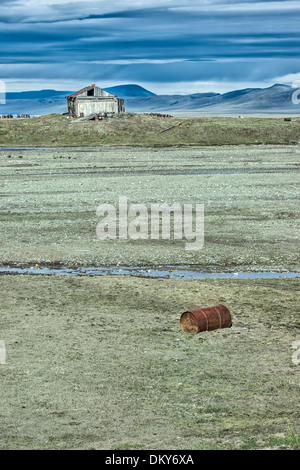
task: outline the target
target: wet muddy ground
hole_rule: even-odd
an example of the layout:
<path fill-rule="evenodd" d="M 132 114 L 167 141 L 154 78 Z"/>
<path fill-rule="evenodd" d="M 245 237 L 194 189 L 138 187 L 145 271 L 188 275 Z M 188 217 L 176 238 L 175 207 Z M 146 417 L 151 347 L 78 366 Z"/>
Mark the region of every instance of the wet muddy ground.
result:
<path fill-rule="evenodd" d="M 2 264 L 24 264 L 101 266 L 106 265 L 141 266 L 171 265 L 175 266 L 192 265 L 204 271 L 299 271 L 298 245 L 299 237 L 299 148 L 275 146 L 231 146 L 225 147 L 149 149 L 135 148 L 121 149 L 115 148 L 23 151 L 0 151 L 0 225 L 0 258 Z M 150 209 L 151 204 L 192 204 L 193 208 L 198 204 L 204 204 L 204 248 L 190 252 L 186 248 L 187 239 L 155 240 L 150 236 L 145 240 L 119 239 L 102 241 L 97 238 L 96 229 L 101 219 L 96 214 L 97 207 L 107 202 L 117 208 L 120 196 L 127 197 L 128 207 L 135 203 L 144 205 Z"/>
<path fill-rule="evenodd" d="M 4 150 L 0 152 L 0 246 L 1 268 L 7 272 L 18 267 L 28 274 L 1 275 L 0 340 L 6 351 L 5 363 L 0 363 L 0 449 L 299 449 L 299 279 L 253 279 L 258 272 L 299 273 L 299 148 L 275 146 L 233 147 L 147 149 L 133 148 L 64 149 L 24 151 Z M 98 205 L 104 203 L 117 204 L 119 196 L 126 196 L 129 203 L 204 204 L 205 224 L 204 248 L 197 251 L 186 251 L 185 240 L 99 240 L 96 235 Z M 198 334 L 185 333 L 180 328 L 180 315 L 187 310 L 222 303 L 228 307 L 232 316 L 232 327 Z M 182 267 L 190 267 L 197 273 L 247 273 L 252 279 L 152 278 L 150 273 L 168 268 L 171 277 L 179 274 Z M 86 272 L 100 268 L 109 269 L 100 276 L 77 275 L 79 270 Z M 113 266 L 115 270 L 141 270 L 136 277 L 108 271 Z M 65 270 L 69 275 L 44 275 L 47 269 Z"/>

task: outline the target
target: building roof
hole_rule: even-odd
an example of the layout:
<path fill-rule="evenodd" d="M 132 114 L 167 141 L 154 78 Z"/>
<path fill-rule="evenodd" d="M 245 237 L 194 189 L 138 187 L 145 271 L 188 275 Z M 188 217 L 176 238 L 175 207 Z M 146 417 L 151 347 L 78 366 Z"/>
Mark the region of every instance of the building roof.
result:
<path fill-rule="evenodd" d="M 89 86 L 88 86 L 82 89 L 67 96 L 66 98 L 70 98 L 75 97 L 82 94 L 83 93 L 90 90 L 91 89 L 95 87 L 95 85 L 91 85 Z"/>
<path fill-rule="evenodd" d="M 109 96 L 110 97 L 114 97 L 116 96 L 111 93 L 110 93 L 105 90 L 103 90 L 94 84 L 93 84 L 84 88 L 65 97 L 65 98 L 69 99 L 70 98 L 74 98 L 81 95 L 86 92 L 93 89 L 97 89 L 101 91 L 101 93 L 99 96 L 97 95 L 98 98 L 103 97 Z"/>

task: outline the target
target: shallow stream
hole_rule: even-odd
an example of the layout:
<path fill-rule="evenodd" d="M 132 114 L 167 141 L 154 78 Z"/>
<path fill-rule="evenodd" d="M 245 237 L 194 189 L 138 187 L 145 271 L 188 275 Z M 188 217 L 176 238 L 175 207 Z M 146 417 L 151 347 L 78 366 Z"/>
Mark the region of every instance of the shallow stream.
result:
<path fill-rule="evenodd" d="M 174 266 L 162 267 L 135 267 L 119 266 L 97 267 L 76 267 L 72 266 L 48 267 L 39 266 L 25 267 L 16 267 L 6 266 L 0 268 L 0 275 L 16 275 L 20 274 L 35 275 L 49 275 L 72 276 L 92 276 L 115 275 L 126 275 L 138 277 L 160 278 L 181 279 L 271 279 L 294 278 L 300 278 L 300 272 L 254 272 L 250 271 L 230 272 L 204 272 L 183 266 L 179 267 Z"/>

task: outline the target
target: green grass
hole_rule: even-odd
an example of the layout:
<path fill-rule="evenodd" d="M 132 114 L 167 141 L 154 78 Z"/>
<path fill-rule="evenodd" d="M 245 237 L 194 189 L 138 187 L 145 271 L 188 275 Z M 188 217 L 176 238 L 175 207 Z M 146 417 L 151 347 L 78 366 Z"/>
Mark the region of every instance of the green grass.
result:
<path fill-rule="evenodd" d="M 146 279 L 116 276 L 66 278 L 62 276 L 21 276 L 1 277 L 2 290 L 5 294 L 0 305 L 1 338 L 6 344 L 6 364 L 0 367 L 1 422 L 0 445 L 1 449 L 117 449 L 299 449 L 299 366 L 292 363 L 293 342 L 300 331 L 290 317 L 290 312 L 298 310 L 299 280 L 253 281 L 227 280 L 211 280 L 195 281 Z M 187 309 L 218 303 L 222 300 L 231 311 L 233 327 L 190 335 L 180 329 L 180 314 Z M 259 302 L 264 297 L 264 311 Z"/>
<path fill-rule="evenodd" d="M 139 114 L 125 114 L 118 118 L 78 123 L 64 115 L 55 114 L 21 120 L 16 119 L 0 121 L 0 146 L 77 146 L 125 145 L 144 146 L 201 145 L 207 146 L 216 145 L 261 144 L 280 144 L 293 145 L 299 141 L 300 118 L 295 118 L 288 123 L 282 118 L 243 118 L 245 119 L 220 117 L 186 118 L 165 118 Z M 181 121 L 181 125 L 161 134 L 160 131 L 178 123 Z"/>
<path fill-rule="evenodd" d="M 241 434 L 237 440 L 241 443 L 239 444 L 231 442 L 216 444 L 214 445 L 210 443 L 197 446 L 194 450 L 265 450 L 300 450 L 300 437 L 292 433 L 292 434 L 284 436 L 273 437 L 261 436 L 260 439 L 255 438 L 247 434 Z"/>
<path fill-rule="evenodd" d="M 138 450 L 143 448 L 143 446 L 142 444 L 134 443 L 124 443 L 122 444 L 116 445 L 111 447 L 111 450 Z"/>

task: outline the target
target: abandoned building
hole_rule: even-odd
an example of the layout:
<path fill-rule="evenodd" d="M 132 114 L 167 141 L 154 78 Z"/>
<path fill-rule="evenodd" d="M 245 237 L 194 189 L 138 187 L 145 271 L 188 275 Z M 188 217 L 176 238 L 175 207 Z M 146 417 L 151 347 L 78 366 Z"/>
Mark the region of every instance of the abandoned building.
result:
<path fill-rule="evenodd" d="M 68 114 L 75 117 L 83 117 L 95 114 L 101 115 L 110 114 L 118 114 L 125 111 L 124 99 L 121 99 L 110 93 L 98 87 L 94 84 L 93 84 L 82 89 L 67 96 L 68 104 Z"/>

